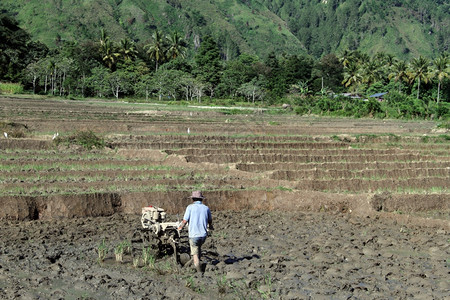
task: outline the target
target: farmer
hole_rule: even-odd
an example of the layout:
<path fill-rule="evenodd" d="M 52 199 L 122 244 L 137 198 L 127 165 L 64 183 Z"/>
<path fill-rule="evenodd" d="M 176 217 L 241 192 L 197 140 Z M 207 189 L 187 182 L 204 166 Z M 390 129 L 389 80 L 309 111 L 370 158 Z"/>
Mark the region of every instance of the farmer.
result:
<path fill-rule="evenodd" d="M 205 241 L 207 236 L 207 226 L 209 223 L 209 229 L 213 231 L 212 218 L 211 213 L 209 207 L 203 204 L 202 202 L 205 197 L 203 196 L 201 191 L 194 191 L 191 196 L 193 203 L 187 206 L 181 225 L 177 229 L 181 231 L 185 225 L 185 224 L 189 222 L 189 241 L 191 250 L 191 254 L 193 257 L 194 266 L 198 272 L 201 272 L 200 258 L 201 254 L 201 247 Z"/>

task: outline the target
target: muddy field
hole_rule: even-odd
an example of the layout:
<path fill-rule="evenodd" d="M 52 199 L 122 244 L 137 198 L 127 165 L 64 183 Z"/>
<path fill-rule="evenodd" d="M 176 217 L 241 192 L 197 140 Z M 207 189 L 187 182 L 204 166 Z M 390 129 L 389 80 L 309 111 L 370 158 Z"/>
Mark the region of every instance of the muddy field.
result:
<path fill-rule="evenodd" d="M 450 196 L 450 145 L 447 132 L 437 127 L 438 122 L 416 121 L 335 119 L 316 116 L 305 117 L 256 111 L 237 114 L 204 109 L 92 101 L 62 101 L 0 97 L 0 124 L 9 137 L 0 140 L 0 222 L 2 230 L 0 242 L 0 299 L 416 299 L 448 299 L 450 295 L 449 275 L 450 271 Z M 170 256 L 158 257 L 154 263 L 145 265 L 126 251 L 122 263 L 115 260 L 114 250 L 140 226 L 140 211 L 143 206 L 156 205 L 166 209 L 171 220 L 177 220 L 188 203 L 191 192 L 199 189 L 203 191 L 213 212 L 215 227 L 204 247 L 205 274 L 197 274 L 191 268 L 175 264 Z M 55 132 L 62 138 L 88 129 L 105 139 L 106 148 L 86 150 L 82 146 L 55 142 Z M 105 259 L 100 259 L 98 251 L 108 249 Z"/>
<path fill-rule="evenodd" d="M 107 217 L 93 217 L 24 222 L 2 221 L 0 284 L 0 298 L 9 299 L 272 299 L 449 299 L 449 236 L 447 231 L 439 227 L 418 226 L 410 223 L 405 219 L 398 220 L 375 215 L 368 217 L 357 217 L 347 214 L 265 211 L 214 211 L 215 228 L 204 247 L 206 268 L 202 277 L 189 268 L 179 268 L 168 260 L 158 260 L 155 267 L 134 267 L 130 257 L 126 255 L 123 263 L 116 263 L 112 249 L 131 233 L 131 228 L 140 225 L 137 216 L 118 214 Z M 99 263 L 97 251 L 103 239 L 111 250 L 103 263 Z"/>

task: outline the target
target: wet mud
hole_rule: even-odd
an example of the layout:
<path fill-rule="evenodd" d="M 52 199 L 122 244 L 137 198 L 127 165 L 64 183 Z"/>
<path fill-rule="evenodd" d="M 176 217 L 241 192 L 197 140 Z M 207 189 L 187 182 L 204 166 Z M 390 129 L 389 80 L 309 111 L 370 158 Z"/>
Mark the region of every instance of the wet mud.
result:
<path fill-rule="evenodd" d="M 116 262 L 113 249 L 127 239 L 140 224 L 138 214 L 116 214 L 106 217 L 71 218 L 28 221 L 1 221 L 2 234 L 0 240 L 0 298 L 5 299 L 446 299 L 450 296 L 449 273 L 450 267 L 449 256 L 450 252 L 448 227 L 444 225 L 428 226 L 380 214 L 357 216 L 347 213 L 334 213 L 290 212 L 253 210 L 249 211 L 213 211 L 215 230 L 211 232 L 203 248 L 204 274 L 197 273 L 191 268 L 174 264 L 171 256 L 157 258 L 153 266 L 134 265 L 131 255 L 125 254 L 122 262 Z M 103 261 L 99 261 L 99 250 L 102 243 L 109 249 Z M 176 219 L 177 215 L 170 215 L 170 219 Z"/>

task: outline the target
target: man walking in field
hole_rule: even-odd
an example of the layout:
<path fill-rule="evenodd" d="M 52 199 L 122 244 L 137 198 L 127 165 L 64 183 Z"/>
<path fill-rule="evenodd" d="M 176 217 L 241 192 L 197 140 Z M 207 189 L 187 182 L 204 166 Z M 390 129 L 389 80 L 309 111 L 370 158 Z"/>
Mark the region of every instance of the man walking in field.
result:
<path fill-rule="evenodd" d="M 177 230 L 181 231 L 187 222 L 189 225 L 189 239 L 191 251 L 191 254 L 193 258 L 194 265 L 197 271 L 201 272 L 200 258 L 201 254 L 201 247 L 205 241 L 207 236 L 207 227 L 209 224 L 209 229 L 213 231 L 212 218 L 211 213 L 209 207 L 203 204 L 202 202 L 205 198 L 200 191 L 194 191 L 191 196 L 193 203 L 187 206 L 183 219 L 182 223 Z"/>

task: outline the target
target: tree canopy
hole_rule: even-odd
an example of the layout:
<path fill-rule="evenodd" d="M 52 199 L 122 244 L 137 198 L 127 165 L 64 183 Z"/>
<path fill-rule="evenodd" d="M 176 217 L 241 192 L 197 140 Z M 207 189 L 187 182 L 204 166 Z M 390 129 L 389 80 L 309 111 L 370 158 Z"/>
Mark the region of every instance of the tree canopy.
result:
<path fill-rule="evenodd" d="M 381 51 L 372 55 L 356 50 L 347 49 L 341 53 L 330 53 L 318 59 L 304 54 L 270 52 L 265 58 L 243 53 L 233 60 L 223 54 L 213 36 L 207 35 L 200 37 L 193 58 L 183 54 L 190 46 L 181 38 L 182 34 L 177 32 L 165 33 L 157 28 L 153 34 L 153 39 L 148 43 L 136 43 L 127 39 L 114 40 L 102 29 L 96 41 L 82 43 L 62 41 L 60 46 L 50 51 L 45 45 L 30 40 L 30 36 L 11 18 L 5 16 L 0 19 L 0 34 L 5 42 L 0 45 L 0 81 L 21 82 L 30 92 L 56 96 L 103 97 L 126 98 L 135 99 L 143 96 L 147 101 L 152 98 L 161 101 L 209 101 L 214 98 L 248 102 L 252 105 L 290 103 L 297 106 L 298 113 L 334 114 L 352 116 L 448 118 L 450 109 L 449 55 L 444 51 L 438 59 L 430 60 L 420 55 L 410 61 L 402 60 L 391 54 Z M 384 94 L 384 99 L 374 99 L 371 94 Z"/>

